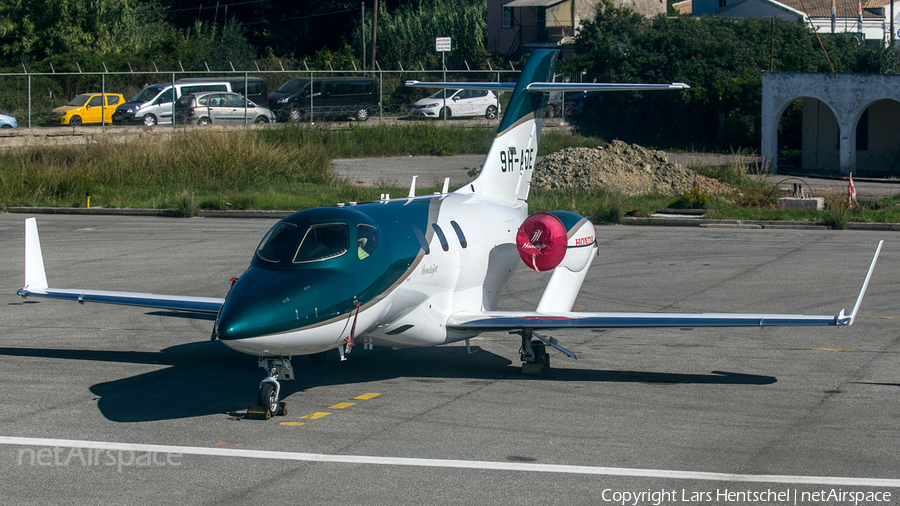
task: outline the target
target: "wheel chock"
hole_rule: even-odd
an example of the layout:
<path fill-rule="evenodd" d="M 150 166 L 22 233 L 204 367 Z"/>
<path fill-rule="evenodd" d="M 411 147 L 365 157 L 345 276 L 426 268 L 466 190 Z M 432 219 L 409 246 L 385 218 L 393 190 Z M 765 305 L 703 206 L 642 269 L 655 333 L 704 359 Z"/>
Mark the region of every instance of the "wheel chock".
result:
<path fill-rule="evenodd" d="M 522 363 L 522 374 L 531 375 L 542 375 L 542 364 L 538 363 Z"/>
<path fill-rule="evenodd" d="M 276 416 L 285 416 L 287 413 L 287 407 L 285 402 L 281 401 L 280 401 L 277 408 L 275 413 L 273 414 Z"/>
<path fill-rule="evenodd" d="M 251 406 L 247 409 L 246 418 L 250 419 L 261 420 L 267 420 L 271 418 L 272 414 L 270 410 L 266 407 L 262 406 Z"/>

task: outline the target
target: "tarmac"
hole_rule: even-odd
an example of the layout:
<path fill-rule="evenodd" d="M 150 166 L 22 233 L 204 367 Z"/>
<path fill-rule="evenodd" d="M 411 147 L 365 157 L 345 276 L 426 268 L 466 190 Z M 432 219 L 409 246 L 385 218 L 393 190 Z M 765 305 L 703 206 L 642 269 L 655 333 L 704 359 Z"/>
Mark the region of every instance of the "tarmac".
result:
<path fill-rule="evenodd" d="M 0 384 L 0 495 L 8 505 L 252 504 L 281 499 L 319 504 L 674 505 L 875 504 L 874 497 L 896 499 L 900 483 L 896 433 L 900 396 L 897 250 L 883 233 L 862 231 L 704 229 L 659 227 L 600 227 L 600 252 L 583 283 L 576 311 L 737 312 L 829 314 L 852 307 L 878 239 L 887 239 L 855 324 L 849 327 L 605 329 L 550 332 L 577 360 L 553 351 L 548 375 L 522 375 L 516 334 L 486 333 L 465 344 L 401 350 L 355 348 L 344 363 L 334 356 L 321 365 L 295 358 L 296 380 L 281 382 L 288 415 L 265 421 L 243 419 L 264 375 L 255 358 L 209 341 L 212 319 L 134 307 L 24 299 L 14 294 L 22 282 L 22 215 L 0 214 L 0 321 Z M 141 216 L 46 215 L 38 217 L 47 274 L 52 286 L 221 297 L 228 293 L 230 276 L 240 276 L 273 219 L 171 219 Z M 518 311 L 536 308 L 549 276 L 518 267 L 501 295 L 501 310 Z M 854 493 L 850 500 L 825 500 L 833 492 Z"/>

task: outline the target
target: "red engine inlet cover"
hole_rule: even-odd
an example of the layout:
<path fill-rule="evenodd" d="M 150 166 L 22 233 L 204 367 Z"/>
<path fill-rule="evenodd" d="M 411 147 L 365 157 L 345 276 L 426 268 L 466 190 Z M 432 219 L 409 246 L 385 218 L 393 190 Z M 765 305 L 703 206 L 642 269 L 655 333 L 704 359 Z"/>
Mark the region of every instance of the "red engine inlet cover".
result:
<path fill-rule="evenodd" d="M 517 248 L 521 258 L 529 267 L 539 272 L 551 270 L 561 263 L 566 254 L 567 230 L 561 221 L 556 217 L 547 213 L 538 213 L 528 217 L 518 230 L 516 241 Z"/>

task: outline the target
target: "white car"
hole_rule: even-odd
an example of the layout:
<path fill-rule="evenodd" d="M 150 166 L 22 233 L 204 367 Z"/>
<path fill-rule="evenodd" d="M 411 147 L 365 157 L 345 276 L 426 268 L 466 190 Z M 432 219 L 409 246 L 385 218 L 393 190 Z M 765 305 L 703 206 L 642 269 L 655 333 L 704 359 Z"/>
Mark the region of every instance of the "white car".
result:
<path fill-rule="evenodd" d="M 447 118 L 456 117 L 466 117 L 483 116 L 487 119 L 496 119 L 499 114 L 499 104 L 493 92 L 486 90 L 446 90 L 446 106 L 444 100 L 444 90 L 440 90 L 431 96 L 420 100 L 414 104 L 410 113 L 411 117 L 419 117 L 440 119 L 444 118 L 445 112 Z"/>

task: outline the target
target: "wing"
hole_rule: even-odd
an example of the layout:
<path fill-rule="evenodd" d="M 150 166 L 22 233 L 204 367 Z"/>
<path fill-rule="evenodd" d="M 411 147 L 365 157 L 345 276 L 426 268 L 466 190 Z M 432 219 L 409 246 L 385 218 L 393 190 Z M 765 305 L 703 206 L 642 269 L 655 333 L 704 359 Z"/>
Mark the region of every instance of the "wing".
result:
<path fill-rule="evenodd" d="M 23 297 L 35 297 L 71 300 L 81 302 L 93 302 L 136 306 L 160 309 L 211 314 L 217 314 L 225 299 L 217 298 L 161 295 L 144 293 L 49 288 L 44 267 L 37 227 L 35 218 L 28 218 L 25 223 L 25 286 L 16 292 Z"/>
<path fill-rule="evenodd" d="M 599 313 L 577 312 L 555 313 L 519 312 L 502 312 L 498 311 L 454 314 L 447 320 L 447 328 L 451 330 L 477 332 L 516 330 L 527 331 L 575 328 L 624 328 L 647 327 L 725 327 L 748 326 L 786 326 L 851 325 L 855 319 L 884 242 L 880 241 L 866 275 L 852 312 L 848 317 L 842 309 L 837 315 L 742 314 L 720 313 Z"/>

